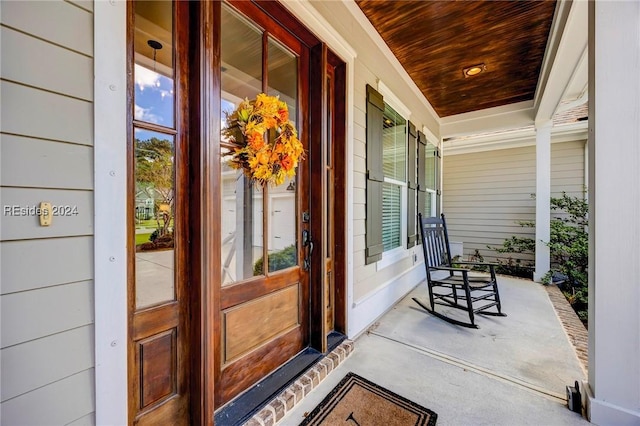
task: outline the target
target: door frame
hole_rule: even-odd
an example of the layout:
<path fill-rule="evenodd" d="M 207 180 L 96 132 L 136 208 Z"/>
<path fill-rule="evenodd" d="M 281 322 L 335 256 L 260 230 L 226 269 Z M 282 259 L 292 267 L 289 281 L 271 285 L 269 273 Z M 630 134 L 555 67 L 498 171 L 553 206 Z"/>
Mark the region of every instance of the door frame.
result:
<path fill-rule="evenodd" d="M 334 285 L 334 330 L 346 335 L 347 329 L 346 317 L 347 289 L 347 201 L 346 86 L 346 63 L 328 48 L 326 44 L 320 43 L 311 49 L 311 57 L 310 98 L 322 100 L 310 105 L 311 115 L 321 119 L 311 120 L 309 157 L 321 159 L 320 161 L 311 161 L 311 178 L 312 200 L 324 200 L 327 184 L 326 180 L 327 110 L 332 105 L 327 105 L 327 67 L 331 66 L 334 70 L 332 79 L 335 91 L 344 95 L 335 97 L 332 116 L 334 171 L 334 205 L 333 210 L 334 224 L 333 235 L 342 237 L 333 239 L 335 244 L 333 261 Z M 328 330 L 326 330 L 326 305 L 324 285 L 326 277 L 325 263 L 326 253 L 324 240 L 315 245 L 320 249 L 318 254 L 312 257 L 310 270 L 312 278 L 310 286 L 311 296 L 311 319 L 322 319 L 310 323 L 311 347 L 323 353 L 328 351 Z M 323 220 L 311 220 L 311 235 L 316 239 L 327 234 L 325 215 L 328 209 L 323 201 L 310 204 L 311 218 L 318 217 Z M 320 181 L 322 185 L 313 185 Z"/>
<path fill-rule="evenodd" d="M 126 119 L 127 132 L 126 165 L 126 194 L 127 290 L 127 310 L 128 332 L 127 341 L 128 423 L 133 424 L 147 416 L 153 422 L 161 418 L 166 421 L 187 420 L 191 423 L 198 422 L 199 411 L 193 409 L 192 404 L 200 398 L 200 389 L 194 386 L 192 378 L 194 368 L 192 352 L 198 353 L 201 344 L 191 332 L 193 294 L 190 239 L 194 228 L 190 225 L 192 218 L 197 220 L 197 211 L 191 210 L 192 188 L 189 168 L 192 161 L 190 127 L 194 119 L 189 108 L 185 108 L 192 97 L 189 85 L 189 74 L 193 69 L 189 60 L 192 47 L 190 41 L 193 35 L 190 25 L 193 19 L 190 4 L 174 1 L 172 6 L 174 73 L 174 129 L 174 157 L 175 161 L 174 178 L 174 190 L 176 194 L 174 227 L 176 236 L 174 246 L 174 284 L 175 300 L 168 300 L 158 305 L 137 309 L 136 304 L 135 269 L 134 216 L 135 180 L 134 128 L 140 126 L 133 117 L 135 77 L 133 68 L 135 51 L 134 44 L 135 19 L 134 2 L 126 2 L 126 36 L 127 68 L 126 91 L 127 104 Z M 171 330 L 171 359 L 173 395 L 146 411 L 139 409 L 142 380 L 138 364 L 142 356 L 142 342 L 154 335 L 166 333 Z M 167 130 L 147 123 L 145 129 L 154 131 L 154 126 L 163 133 Z M 168 322 L 174 324 L 165 330 Z M 167 420 L 167 414 L 176 416 Z M 174 410 L 171 404 L 180 406 Z M 182 401 L 180 405 L 175 403 L 178 399 Z"/>

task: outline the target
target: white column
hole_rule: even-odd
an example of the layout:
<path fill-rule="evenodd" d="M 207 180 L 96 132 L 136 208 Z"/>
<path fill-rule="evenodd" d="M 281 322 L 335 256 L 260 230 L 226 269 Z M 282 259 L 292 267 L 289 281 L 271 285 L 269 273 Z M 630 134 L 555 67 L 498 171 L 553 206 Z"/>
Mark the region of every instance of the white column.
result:
<path fill-rule="evenodd" d="M 550 220 L 551 154 L 551 133 L 552 121 L 548 120 L 540 123 L 536 122 L 536 186 L 535 251 L 535 263 L 534 280 L 540 282 L 542 278 L 550 269 L 550 251 L 547 244 L 550 240 Z"/>
<path fill-rule="evenodd" d="M 596 1 L 589 3 L 589 247 L 589 389 L 587 413 L 593 423 L 603 425 L 640 425 L 640 2 L 618 2 Z"/>
<path fill-rule="evenodd" d="M 100 425 L 127 425 L 128 408 L 127 349 L 128 342 L 127 327 L 127 152 L 127 75 L 126 71 L 127 57 L 127 6 L 125 2 L 95 1 L 94 6 L 94 34 L 82 34 L 94 38 L 94 208 L 95 215 L 94 230 L 95 375 L 95 424 Z"/>

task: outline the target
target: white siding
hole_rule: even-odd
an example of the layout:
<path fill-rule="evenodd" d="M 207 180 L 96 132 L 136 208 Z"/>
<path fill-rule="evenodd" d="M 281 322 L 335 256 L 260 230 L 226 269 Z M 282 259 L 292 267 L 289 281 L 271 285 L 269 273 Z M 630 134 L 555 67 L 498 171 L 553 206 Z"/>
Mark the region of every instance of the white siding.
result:
<path fill-rule="evenodd" d="M 353 240 L 353 284 L 349 291 L 350 297 L 348 334 L 353 337 L 359 333 L 392 305 L 400 297 L 420 282 L 424 275 L 424 268 L 414 260 L 414 253 L 422 257 L 418 247 L 414 247 L 399 254 L 395 262 L 384 260 L 375 264 L 365 265 L 366 233 L 366 84 L 376 88 L 381 81 L 412 114 L 408 118 L 419 130 L 426 126 L 434 134 L 438 134 L 438 125 L 435 117 L 416 88 L 401 70 L 397 60 L 386 52 L 388 48 L 371 37 L 375 32 L 357 6 L 349 2 L 335 2 L 313 1 L 313 7 L 357 53 L 353 63 L 353 98 L 348 100 L 353 106 L 353 121 L 349 123 L 353 130 L 353 139 L 348 141 L 351 146 L 352 195 L 353 214 L 352 218 Z"/>
<path fill-rule="evenodd" d="M 486 246 L 500 246 L 504 240 L 512 236 L 535 237 L 535 228 L 520 227 L 517 221 L 535 221 L 535 201 L 531 195 L 535 193 L 536 183 L 535 146 L 524 147 L 453 155 L 445 155 L 443 165 L 443 212 L 446 216 L 451 240 L 464 242 L 464 256 L 474 255 L 476 249 L 488 261 L 495 260 L 496 253 Z M 582 196 L 584 185 L 584 141 L 553 143 L 551 147 L 551 195 L 557 197 L 564 191 L 573 196 Z M 533 256 L 521 255 L 511 255 L 515 257 L 533 261 Z"/>
<path fill-rule="evenodd" d="M 1 318 L 0 363 L 2 425 L 95 424 L 94 351 L 93 218 L 93 3 L 89 1 L 3 1 L 1 5 L 0 47 L 2 54 L 1 80 L 0 177 L 0 196 L 3 210 L 0 226 L 0 260 L 1 264 L 0 312 Z M 60 206 L 70 206 L 69 216 L 54 216 L 51 226 L 42 228 L 36 215 L 11 215 L 11 206 L 24 207 L 37 206 L 44 201 Z"/>

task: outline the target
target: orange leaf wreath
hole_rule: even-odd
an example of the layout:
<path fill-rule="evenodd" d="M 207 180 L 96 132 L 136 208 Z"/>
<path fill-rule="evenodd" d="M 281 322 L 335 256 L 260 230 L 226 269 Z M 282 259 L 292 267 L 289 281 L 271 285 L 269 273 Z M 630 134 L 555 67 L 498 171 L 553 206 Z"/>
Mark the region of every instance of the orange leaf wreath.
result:
<path fill-rule="evenodd" d="M 246 98 L 232 113 L 227 115 L 228 126 L 223 131 L 228 140 L 239 144 L 230 154 L 229 165 L 236 169 L 243 169 L 246 176 L 262 185 L 269 184 L 281 185 L 289 177 L 295 177 L 295 171 L 299 161 L 304 158 L 304 152 L 302 144 L 297 136 L 297 132 L 289 117 L 287 104 L 277 97 L 259 93 L 255 100 L 250 101 Z M 269 134 L 273 137 L 264 137 Z"/>

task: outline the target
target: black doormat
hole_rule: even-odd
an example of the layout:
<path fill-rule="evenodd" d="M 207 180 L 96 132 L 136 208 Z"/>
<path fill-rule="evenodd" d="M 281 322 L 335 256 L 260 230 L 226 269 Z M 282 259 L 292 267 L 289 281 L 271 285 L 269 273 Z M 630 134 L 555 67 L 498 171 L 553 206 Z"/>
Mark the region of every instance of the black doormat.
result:
<path fill-rule="evenodd" d="M 406 426 L 435 426 L 437 418 L 437 414 L 364 378 L 349 372 L 333 390 L 325 398 L 304 420 L 299 426 L 323 425 L 328 426 L 334 425 L 357 426 Z"/>

